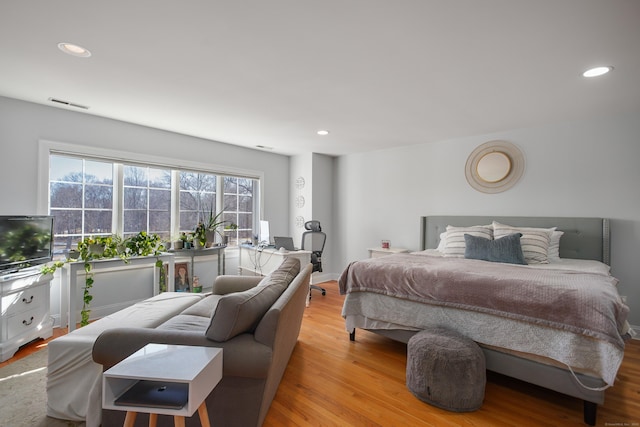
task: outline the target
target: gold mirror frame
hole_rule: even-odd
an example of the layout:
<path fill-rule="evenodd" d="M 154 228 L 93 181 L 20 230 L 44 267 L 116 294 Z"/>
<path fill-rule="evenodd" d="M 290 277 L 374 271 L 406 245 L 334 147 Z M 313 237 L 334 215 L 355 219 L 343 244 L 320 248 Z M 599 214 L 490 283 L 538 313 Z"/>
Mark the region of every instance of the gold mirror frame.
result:
<path fill-rule="evenodd" d="M 524 171 L 524 157 L 521 151 L 512 143 L 505 141 L 496 140 L 487 142 L 477 147 L 468 157 L 465 167 L 465 176 L 470 185 L 477 190 L 486 193 L 497 193 L 505 191 L 512 187 L 520 178 Z M 498 167 L 498 170 L 487 170 Z M 481 162 L 485 163 L 479 168 Z M 493 165 L 487 164 L 493 162 Z"/>

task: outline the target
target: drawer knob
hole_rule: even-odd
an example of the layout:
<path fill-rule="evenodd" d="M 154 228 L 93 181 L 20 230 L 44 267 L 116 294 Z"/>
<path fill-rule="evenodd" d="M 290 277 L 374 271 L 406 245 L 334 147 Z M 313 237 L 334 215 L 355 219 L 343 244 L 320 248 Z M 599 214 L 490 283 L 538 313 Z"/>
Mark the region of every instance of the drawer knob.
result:
<path fill-rule="evenodd" d="M 22 323 L 26 326 L 27 326 L 31 325 L 34 319 L 34 318 L 32 315 L 29 321 L 25 320 L 24 319 Z"/>
<path fill-rule="evenodd" d="M 25 298 L 22 299 L 22 302 L 27 304 L 31 304 L 29 303 L 33 302 L 34 297 L 32 294 L 29 299 Z"/>

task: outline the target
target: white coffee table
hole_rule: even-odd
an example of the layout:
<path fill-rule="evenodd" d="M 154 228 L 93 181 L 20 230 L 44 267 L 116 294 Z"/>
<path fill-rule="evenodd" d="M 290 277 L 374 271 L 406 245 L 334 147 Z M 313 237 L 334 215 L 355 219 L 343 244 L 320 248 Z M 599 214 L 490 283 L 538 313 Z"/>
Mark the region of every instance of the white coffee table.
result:
<path fill-rule="evenodd" d="M 149 344 L 103 373 L 103 408 L 107 409 L 127 411 L 124 426 L 133 426 L 137 413 L 141 412 L 150 414 L 149 426 L 156 426 L 157 414 L 172 415 L 176 426 L 185 426 L 185 417 L 191 417 L 197 408 L 202 426 L 210 426 L 205 399 L 222 378 L 222 349 L 207 347 L 155 344 Z M 175 409 L 140 406 L 122 406 L 114 403 L 121 395 L 139 381 L 146 380 L 188 384 L 188 401 L 181 409 Z"/>

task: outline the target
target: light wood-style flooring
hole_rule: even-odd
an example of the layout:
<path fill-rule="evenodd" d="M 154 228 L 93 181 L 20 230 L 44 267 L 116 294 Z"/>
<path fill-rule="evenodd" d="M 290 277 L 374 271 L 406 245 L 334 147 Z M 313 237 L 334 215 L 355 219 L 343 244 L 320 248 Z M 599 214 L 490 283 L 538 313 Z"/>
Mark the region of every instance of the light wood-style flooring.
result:
<path fill-rule="evenodd" d="M 328 290 L 325 297 L 314 290 L 310 306 L 306 309 L 299 339 L 263 427 L 308 426 L 355 426 L 359 427 L 426 426 L 582 426 L 582 401 L 489 372 L 483 406 L 480 410 L 468 413 L 453 413 L 438 409 L 420 401 L 409 392 L 405 385 L 406 345 L 362 330 L 357 330 L 355 343 L 350 341 L 341 314 L 343 297 L 339 295 L 336 281 L 321 284 Z M 624 360 L 615 385 L 606 392 L 605 404 L 598 408 L 597 426 L 640 427 L 640 340 L 628 342 Z M 12 360 L 0 363 L 0 367 L 36 351 L 38 346 L 46 345 L 46 341 L 38 341 L 20 350 Z M 56 329 L 53 337 L 65 334 L 66 330 Z"/>

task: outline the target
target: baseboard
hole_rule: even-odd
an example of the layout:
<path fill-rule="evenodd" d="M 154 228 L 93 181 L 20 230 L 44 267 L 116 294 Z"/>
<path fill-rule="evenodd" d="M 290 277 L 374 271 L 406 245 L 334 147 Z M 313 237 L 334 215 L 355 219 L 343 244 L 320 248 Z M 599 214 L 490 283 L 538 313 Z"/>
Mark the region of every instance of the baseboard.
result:
<path fill-rule="evenodd" d="M 330 273 L 320 272 L 313 272 L 311 278 L 311 284 L 317 284 L 329 281 L 336 280 L 338 280 L 333 278 L 334 275 Z"/>
<path fill-rule="evenodd" d="M 632 339 L 636 340 L 640 340 L 640 326 L 634 325 L 630 325 L 631 329 L 635 331 L 635 335 L 632 334 Z"/>

